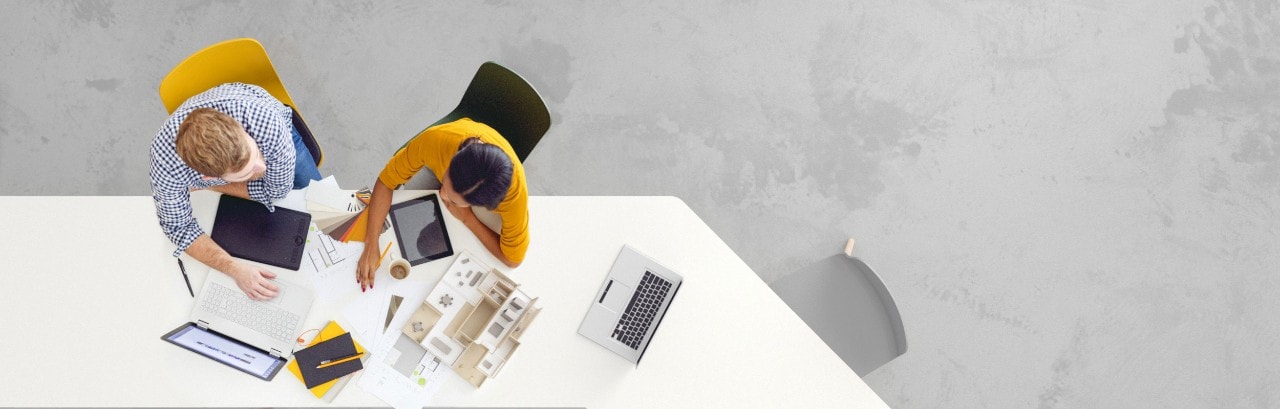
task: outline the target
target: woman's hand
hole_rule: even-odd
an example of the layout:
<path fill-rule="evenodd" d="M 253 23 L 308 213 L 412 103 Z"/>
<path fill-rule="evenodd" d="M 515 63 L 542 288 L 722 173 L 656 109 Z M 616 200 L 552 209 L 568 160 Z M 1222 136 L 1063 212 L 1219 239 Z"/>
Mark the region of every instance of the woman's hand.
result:
<path fill-rule="evenodd" d="M 362 292 L 373 286 L 380 256 L 376 240 L 372 245 L 366 243 L 357 265 L 356 278 L 361 287 Z"/>
<path fill-rule="evenodd" d="M 464 224 L 470 220 L 476 218 L 474 212 L 470 206 L 456 206 L 451 202 L 443 199 L 442 202 L 451 214 L 456 218 L 464 222 Z"/>

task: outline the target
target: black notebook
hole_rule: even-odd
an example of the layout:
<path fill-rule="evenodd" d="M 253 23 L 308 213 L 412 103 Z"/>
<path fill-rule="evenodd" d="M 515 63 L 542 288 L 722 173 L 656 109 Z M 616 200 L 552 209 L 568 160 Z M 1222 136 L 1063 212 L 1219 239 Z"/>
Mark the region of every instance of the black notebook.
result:
<path fill-rule="evenodd" d="M 322 361 L 347 357 L 356 353 L 356 347 L 349 332 L 296 352 L 294 356 L 306 387 L 310 389 L 330 381 L 363 369 L 362 360 L 355 359 L 339 364 L 317 369 Z"/>
<path fill-rule="evenodd" d="M 297 271 L 300 266 L 311 218 L 310 214 L 276 206 L 272 213 L 261 203 L 228 195 L 222 195 L 219 204 L 210 236 L 214 241 L 232 256 Z"/>

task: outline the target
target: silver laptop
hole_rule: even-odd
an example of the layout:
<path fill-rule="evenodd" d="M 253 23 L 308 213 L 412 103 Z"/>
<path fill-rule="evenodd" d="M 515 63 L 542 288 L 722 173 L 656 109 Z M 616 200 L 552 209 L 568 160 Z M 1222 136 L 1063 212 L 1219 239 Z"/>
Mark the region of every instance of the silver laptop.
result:
<path fill-rule="evenodd" d="M 579 333 L 610 350 L 637 364 L 642 357 L 671 303 L 682 283 L 682 277 L 625 244 L 600 289 L 595 295 L 586 316 L 579 329 Z"/>
<path fill-rule="evenodd" d="M 256 301 L 249 298 L 239 288 L 231 276 L 211 269 L 198 296 L 191 317 L 192 323 L 204 329 L 208 329 L 262 350 L 277 358 L 290 358 L 295 340 L 299 335 L 315 298 L 308 288 L 279 279 L 271 281 L 280 288 L 278 294 L 270 300 Z"/>

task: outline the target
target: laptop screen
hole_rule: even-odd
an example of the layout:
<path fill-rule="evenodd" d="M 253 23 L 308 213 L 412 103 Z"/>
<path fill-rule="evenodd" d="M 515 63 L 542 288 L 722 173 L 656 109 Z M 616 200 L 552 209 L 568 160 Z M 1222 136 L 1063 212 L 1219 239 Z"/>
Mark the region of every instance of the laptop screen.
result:
<path fill-rule="evenodd" d="M 203 329 L 192 323 L 187 323 L 162 337 L 164 340 L 264 380 L 270 381 L 280 370 L 285 365 L 285 359 L 274 357 L 262 350 L 210 330 Z"/>

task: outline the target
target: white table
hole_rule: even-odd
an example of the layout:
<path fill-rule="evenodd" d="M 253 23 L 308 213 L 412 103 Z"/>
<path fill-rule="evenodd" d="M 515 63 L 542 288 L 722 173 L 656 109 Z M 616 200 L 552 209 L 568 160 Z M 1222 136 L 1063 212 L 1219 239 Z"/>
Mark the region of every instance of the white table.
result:
<path fill-rule="evenodd" d="M 681 200 L 671 197 L 533 197 L 529 200 L 532 242 L 523 266 L 511 273 L 529 294 L 539 297 L 543 311 L 522 339 L 522 347 L 499 375 L 477 390 L 453 375 L 430 404 L 449 406 L 584 406 L 594 408 L 637 407 L 887 407 Z M 323 406 L 287 370 L 266 383 L 160 340 L 160 336 L 187 321 L 193 303 L 171 254 L 173 246 L 160 232 L 150 197 L 0 197 L 0 224 L 6 232 L 0 240 L 4 283 L 0 285 L 0 350 L 4 355 L 0 378 L 0 406 Z M 577 334 L 577 327 L 622 244 L 630 244 L 682 274 L 686 281 L 638 368 Z M 476 238 L 445 212 L 454 247 L 479 255 L 486 254 Z M 332 404 L 344 406 L 381 406 L 385 405 L 351 381 Z M 409 280 L 421 280 L 426 292 L 450 262 L 451 258 L 417 266 Z M 203 225 L 210 226 L 216 195 L 198 195 L 197 214 Z M 311 326 L 330 320 L 341 306 L 317 305 L 307 321 Z M 208 269 L 185 256 L 193 287 L 198 293 Z"/>

